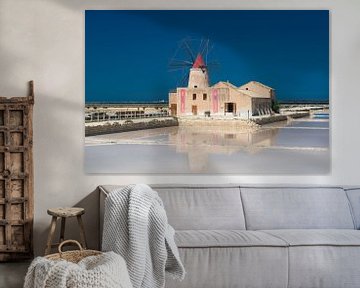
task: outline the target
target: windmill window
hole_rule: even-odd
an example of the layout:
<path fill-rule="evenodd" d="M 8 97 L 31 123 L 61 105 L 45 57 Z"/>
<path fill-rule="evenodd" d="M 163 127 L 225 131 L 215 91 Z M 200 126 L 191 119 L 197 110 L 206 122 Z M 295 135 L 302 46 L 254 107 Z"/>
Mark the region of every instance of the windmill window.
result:
<path fill-rule="evenodd" d="M 196 94 L 193 94 L 193 100 L 196 100 Z"/>
<path fill-rule="evenodd" d="M 207 100 L 207 94 L 205 92 L 203 95 L 203 100 Z"/>
<path fill-rule="evenodd" d="M 246 87 L 246 90 L 248 90 L 250 89 Z"/>

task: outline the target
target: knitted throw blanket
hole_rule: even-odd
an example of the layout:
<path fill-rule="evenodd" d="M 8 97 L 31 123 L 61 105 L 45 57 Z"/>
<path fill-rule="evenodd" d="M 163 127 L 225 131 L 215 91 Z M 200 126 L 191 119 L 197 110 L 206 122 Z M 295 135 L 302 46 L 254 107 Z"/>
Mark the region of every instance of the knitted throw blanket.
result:
<path fill-rule="evenodd" d="M 77 264 L 63 260 L 57 261 L 52 260 L 42 257 L 38 257 L 34 259 L 29 268 L 25 278 L 24 288 L 51 288 L 55 287 L 60 288 L 86 288 L 90 287 L 109 288 L 132 288 L 132 287 L 124 259 L 120 256 L 112 252 L 111 252 L 96 256 L 90 256 L 83 259 Z"/>
<path fill-rule="evenodd" d="M 174 241 L 174 229 L 168 224 L 166 213 L 164 209 L 162 201 L 156 191 L 152 190 L 149 186 L 142 184 L 125 187 L 109 194 L 105 201 L 105 207 L 104 224 L 102 246 L 102 251 L 113 251 L 121 255 L 126 261 L 131 281 L 134 288 L 161 288 L 165 286 L 165 271 L 170 274 L 173 278 L 181 280 L 185 277 L 185 272 L 179 256 L 178 249 Z"/>

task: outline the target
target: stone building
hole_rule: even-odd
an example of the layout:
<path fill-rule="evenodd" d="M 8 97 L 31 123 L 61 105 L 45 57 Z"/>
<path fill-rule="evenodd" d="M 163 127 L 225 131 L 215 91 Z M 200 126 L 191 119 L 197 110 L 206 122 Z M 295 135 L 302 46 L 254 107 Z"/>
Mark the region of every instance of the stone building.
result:
<path fill-rule="evenodd" d="M 239 87 L 227 82 L 220 81 L 212 86 L 209 85 L 209 80 L 206 66 L 201 55 L 199 53 L 189 73 L 188 87 L 178 87 L 176 90 L 169 93 L 169 108 L 171 116 L 210 115 L 227 115 L 238 116 L 246 118 L 252 116 L 271 114 L 272 101 L 275 99 L 275 91 L 274 89 L 256 81 L 251 81 Z"/>

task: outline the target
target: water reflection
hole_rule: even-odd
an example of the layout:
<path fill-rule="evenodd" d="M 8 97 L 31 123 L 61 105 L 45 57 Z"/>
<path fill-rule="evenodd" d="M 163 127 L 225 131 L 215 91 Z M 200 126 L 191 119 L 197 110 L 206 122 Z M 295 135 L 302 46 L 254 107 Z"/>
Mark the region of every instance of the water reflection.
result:
<path fill-rule="evenodd" d="M 234 127 L 211 127 L 188 126 L 184 127 L 176 127 L 175 131 L 169 134 L 169 141 L 175 148 L 177 153 L 187 153 L 190 171 L 197 172 L 205 171 L 209 164 L 208 161 L 209 155 L 216 154 L 224 154 L 228 155 L 241 151 L 239 150 L 245 151 L 248 153 L 255 153 L 262 149 L 273 145 L 277 135 L 279 132 L 279 128 L 266 129 L 262 129 L 255 131 L 242 131 Z"/>
<path fill-rule="evenodd" d="M 87 167 L 87 171 L 91 173 L 118 173 L 203 173 L 283 173 L 287 171 L 291 173 L 305 173 L 312 170 L 321 173 L 329 170 L 329 122 L 325 119 L 312 119 L 308 118 L 287 122 L 281 122 L 263 126 L 259 129 L 242 129 L 227 124 L 222 127 L 212 126 L 190 126 L 170 127 L 86 137 L 85 163 L 95 166 Z M 119 158 L 131 160 L 127 162 L 126 172 L 120 162 Z M 129 151 L 131 150 L 142 156 L 130 158 Z M 153 166 L 154 160 L 162 165 Z M 103 145 L 105 144 L 120 144 L 118 145 Z"/>

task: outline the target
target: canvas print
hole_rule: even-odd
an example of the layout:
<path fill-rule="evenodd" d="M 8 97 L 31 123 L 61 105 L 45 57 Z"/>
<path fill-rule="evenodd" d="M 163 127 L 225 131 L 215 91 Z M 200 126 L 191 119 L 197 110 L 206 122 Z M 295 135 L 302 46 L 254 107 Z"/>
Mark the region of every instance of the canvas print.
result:
<path fill-rule="evenodd" d="M 85 12 L 85 127 L 84 160 L 86 173 L 155 173 L 252 174 L 305 174 L 314 175 L 327 174 L 331 171 L 329 83 L 329 12 L 325 10 L 195 10 L 170 11 L 166 10 L 137 11 L 115 10 L 90 10 Z"/>

